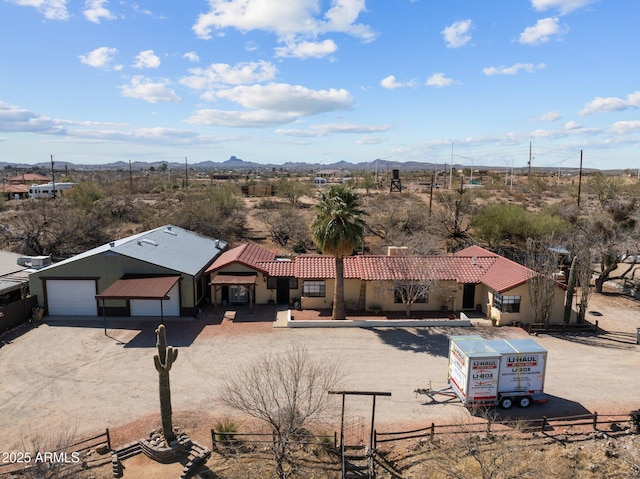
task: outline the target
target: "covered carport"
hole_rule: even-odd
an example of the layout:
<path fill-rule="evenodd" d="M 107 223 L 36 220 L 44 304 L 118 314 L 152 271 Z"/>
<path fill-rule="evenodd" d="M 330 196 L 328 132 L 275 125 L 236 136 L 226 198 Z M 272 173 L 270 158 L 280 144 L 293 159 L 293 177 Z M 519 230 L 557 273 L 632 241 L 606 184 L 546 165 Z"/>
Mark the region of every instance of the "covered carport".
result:
<path fill-rule="evenodd" d="M 180 316 L 180 301 L 179 286 L 180 276 L 124 276 L 111 285 L 101 293 L 95 296 L 98 301 L 102 301 L 102 310 L 106 322 L 106 308 L 105 301 L 110 300 L 126 300 L 130 316 L 160 316 L 163 322 L 166 310 L 166 316 Z"/>

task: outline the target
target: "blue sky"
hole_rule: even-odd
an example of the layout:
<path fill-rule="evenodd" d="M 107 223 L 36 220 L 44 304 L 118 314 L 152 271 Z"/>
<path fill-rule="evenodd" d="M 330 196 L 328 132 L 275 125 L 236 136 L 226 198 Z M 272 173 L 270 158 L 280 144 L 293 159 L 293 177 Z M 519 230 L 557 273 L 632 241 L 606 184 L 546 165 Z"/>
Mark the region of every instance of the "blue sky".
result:
<path fill-rule="evenodd" d="M 362 161 L 382 159 L 497 166 L 526 166 L 532 144 L 533 166 L 577 167 L 582 149 L 585 168 L 640 168 L 640 2 L 636 0 L 203 0 L 172 1 L 162 0 L 0 0 L 0 161 L 30 164 L 50 160 L 100 164 L 116 161 L 224 161 L 232 156 L 259 163 Z"/>

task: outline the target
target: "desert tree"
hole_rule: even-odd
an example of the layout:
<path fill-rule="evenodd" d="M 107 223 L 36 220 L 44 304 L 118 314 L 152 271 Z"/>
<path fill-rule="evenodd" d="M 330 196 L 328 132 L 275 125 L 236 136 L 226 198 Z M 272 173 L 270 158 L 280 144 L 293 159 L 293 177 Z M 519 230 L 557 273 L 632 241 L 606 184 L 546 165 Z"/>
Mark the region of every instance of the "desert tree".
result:
<path fill-rule="evenodd" d="M 414 303 L 428 303 L 433 285 L 437 283 L 437 279 L 431 267 L 433 261 L 430 256 L 437 254 L 438 250 L 433 237 L 425 235 L 418 236 L 410 235 L 405 237 L 398 244 L 403 246 L 392 248 L 386 257 L 381 259 L 386 275 L 391 280 L 378 286 L 379 292 L 393 295 L 394 302 L 404 304 L 405 314 L 409 318 Z"/>
<path fill-rule="evenodd" d="M 310 237 L 307 225 L 308 221 L 303 215 L 301 210 L 288 205 L 278 205 L 278 207 L 264 210 L 259 217 L 264 226 L 267 230 L 273 242 L 283 247 L 287 247 L 291 246 L 294 250 L 303 251 L 313 244 Z"/>
<path fill-rule="evenodd" d="M 577 323 L 584 323 L 589 301 L 593 291 L 591 287 L 591 280 L 593 273 L 593 268 L 591 251 L 588 247 L 578 248 L 576 254 L 576 281 L 580 286 L 579 300 L 580 300 L 577 313 Z"/>
<path fill-rule="evenodd" d="M 364 240 L 365 224 L 362 217 L 365 213 L 361 208 L 360 196 L 348 184 L 333 184 L 327 190 L 318 192 L 318 202 L 315 206 L 316 214 L 311 224 L 311 229 L 313 240 L 322 252 L 334 256 L 335 260 L 335 280 L 332 319 L 345 319 L 344 280 L 344 257 L 352 254 L 355 248 L 362 244 Z"/>
<path fill-rule="evenodd" d="M 312 190 L 310 183 L 301 180 L 282 178 L 278 180 L 276 187 L 276 194 L 290 203 L 291 206 L 298 206 L 302 197 L 310 195 Z"/>
<path fill-rule="evenodd" d="M 543 324 L 548 327 L 551 317 L 556 290 L 558 286 L 553 276 L 557 272 L 558 266 L 558 261 L 554 252 L 540 242 L 532 239 L 527 240 L 526 260 L 527 266 L 534 272 L 529 278 L 527 283 L 534 322 Z"/>
<path fill-rule="evenodd" d="M 588 187 L 592 190 L 596 197 L 601 208 L 605 208 L 613 201 L 619 198 L 623 186 L 620 178 L 616 176 L 606 175 L 599 171 L 592 174 L 589 178 L 587 182 Z"/>
<path fill-rule="evenodd" d="M 306 437 L 306 429 L 316 420 L 322 419 L 329 405 L 328 391 L 338 386 L 341 376 L 337 363 L 328 359 L 316 360 L 302 346 L 294 346 L 282 354 L 266 353 L 224 378 L 220 399 L 224 405 L 258 420 L 269 427 L 273 436 L 271 448 L 275 462 L 276 475 L 280 479 L 286 479 L 294 465 L 292 454 L 293 449 Z"/>
<path fill-rule="evenodd" d="M 78 441 L 77 430 L 77 424 L 71 422 L 55 425 L 53 422 L 47 426 L 40 427 L 36 430 L 24 435 L 21 439 L 21 450 L 29 454 L 30 458 L 28 463 L 29 467 L 14 476 L 28 479 L 59 479 L 75 477 L 80 471 L 84 457 L 72 447 Z M 64 460 L 55 461 L 46 458 L 45 453 L 50 454 L 54 452 Z"/>
<path fill-rule="evenodd" d="M 392 193 L 378 194 L 368 200 L 364 206 L 368 216 L 367 226 L 369 232 L 388 243 L 399 245 L 403 237 L 425 233 L 429 226 L 427 209 L 422 199 L 415 194 L 403 192 L 404 193 Z"/>

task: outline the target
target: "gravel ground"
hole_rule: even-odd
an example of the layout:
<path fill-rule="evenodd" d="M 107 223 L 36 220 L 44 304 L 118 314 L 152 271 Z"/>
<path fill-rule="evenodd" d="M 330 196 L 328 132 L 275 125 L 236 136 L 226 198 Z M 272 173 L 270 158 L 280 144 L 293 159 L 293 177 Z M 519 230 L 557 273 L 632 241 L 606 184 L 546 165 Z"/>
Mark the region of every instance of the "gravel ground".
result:
<path fill-rule="evenodd" d="M 225 414 L 218 403 L 217 394 L 221 377 L 266 352 L 280 355 L 293 345 L 304 345 L 315 357 L 340 361 L 345 372 L 344 389 L 392 392 L 392 397 L 377 399 L 376 423 L 387 428 L 408 424 L 445 423 L 470 414 L 459 402 L 429 404 L 429 397 L 413 393 L 418 388 L 446 386 L 448 335 L 477 334 L 489 338 L 528 338 L 524 330 L 509 327 L 495 328 L 486 320 L 475 320 L 472 328 L 322 329 L 277 329 L 268 320 L 274 309 L 260 308 L 250 317 L 238 315 L 235 321 L 223 318 L 223 313 L 207 313 L 196 321 L 167 321 L 168 342 L 181 350 L 171 373 L 173 411 L 202 411 L 211 414 Z M 24 438 L 35 431 L 75 428 L 80 435 L 96 433 L 107 427 L 116 428 L 144 416 L 158 414 L 157 375 L 153 363 L 156 321 L 109 320 L 106 336 L 101 320 L 88 320 L 46 321 L 31 329 L 26 328 L 19 334 L 5 336 L 0 354 L 0 452 L 19 446 Z M 570 415 L 596 411 L 602 414 L 624 414 L 639 407 L 640 377 L 637 373 L 640 347 L 636 345 L 636 331 L 640 326 L 640 303 L 615 294 L 592 296 L 589 309 L 589 321 L 598 320 L 601 329 L 598 335 L 590 333 L 539 335 L 535 339 L 549 350 L 546 387 L 550 402 L 511 412 L 533 417 Z M 372 398 L 348 397 L 346 413 L 348 418 L 362 418 L 368 426 Z M 340 399 L 335 397 L 335 416 L 339 421 Z"/>

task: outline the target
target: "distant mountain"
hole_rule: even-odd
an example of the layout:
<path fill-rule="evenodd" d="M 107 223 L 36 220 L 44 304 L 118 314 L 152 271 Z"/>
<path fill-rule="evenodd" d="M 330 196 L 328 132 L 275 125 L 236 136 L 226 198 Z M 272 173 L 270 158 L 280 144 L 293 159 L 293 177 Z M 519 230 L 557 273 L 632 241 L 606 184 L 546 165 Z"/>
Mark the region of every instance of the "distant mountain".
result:
<path fill-rule="evenodd" d="M 68 170 L 127 170 L 131 169 L 135 171 L 146 170 L 152 168 L 157 169 L 166 164 L 171 171 L 182 170 L 186 167 L 192 169 L 229 171 L 230 170 L 253 171 L 276 170 L 303 171 L 312 172 L 329 169 L 355 171 L 385 172 L 397 169 L 403 171 L 442 171 L 451 168 L 450 164 L 411 161 L 405 162 L 385 160 L 374 160 L 367 162 L 351 163 L 343 160 L 338 162 L 332 163 L 285 162 L 281 164 L 263 164 L 243 160 L 232 155 L 228 160 L 222 162 L 208 161 L 193 163 L 168 162 L 164 161 L 148 162 L 136 161 L 131 163 L 120 161 L 100 165 L 84 164 L 77 164 L 55 160 L 54 165 L 56 171 Z M 51 171 L 51 162 L 43 162 L 35 164 L 27 164 L 0 162 L 0 169 L 34 169 Z M 475 165 L 474 170 L 504 170 L 504 167 Z M 533 171 L 556 171 L 556 168 L 546 168 L 534 167 Z M 579 172 L 578 168 L 563 168 L 563 172 L 572 173 Z M 459 169 L 468 168 L 470 165 L 454 164 L 454 168 Z M 611 174 L 621 174 L 624 170 L 605 170 Z M 513 169 L 521 174 L 527 167 L 518 167 Z M 585 171 L 595 171 L 593 168 Z"/>

